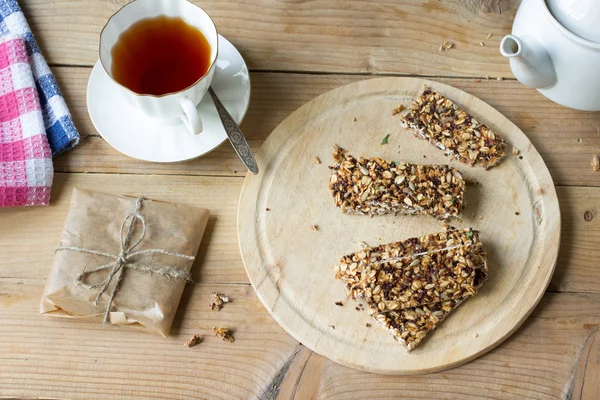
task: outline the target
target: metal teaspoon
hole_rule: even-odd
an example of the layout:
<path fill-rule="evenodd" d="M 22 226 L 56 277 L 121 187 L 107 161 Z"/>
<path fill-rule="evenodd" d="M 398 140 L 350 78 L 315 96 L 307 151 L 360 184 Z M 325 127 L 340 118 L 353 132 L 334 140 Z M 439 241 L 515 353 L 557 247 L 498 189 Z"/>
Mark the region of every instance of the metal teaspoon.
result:
<path fill-rule="evenodd" d="M 222 103 L 212 88 L 213 87 L 209 87 L 209 91 L 229 139 L 234 149 L 242 161 L 249 171 L 256 175 L 259 171 L 257 164 L 250 148 L 245 138 L 238 125 L 231 116 Z"/>

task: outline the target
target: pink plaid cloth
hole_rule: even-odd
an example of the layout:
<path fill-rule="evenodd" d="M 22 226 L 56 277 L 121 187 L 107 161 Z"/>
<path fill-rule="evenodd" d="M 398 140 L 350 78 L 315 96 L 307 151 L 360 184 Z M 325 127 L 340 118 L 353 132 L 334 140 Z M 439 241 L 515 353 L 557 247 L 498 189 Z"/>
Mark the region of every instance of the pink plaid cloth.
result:
<path fill-rule="evenodd" d="M 42 205 L 48 205 L 53 174 L 51 152 L 48 142 L 39 100 L 32 71 L 29 63 L 24 39 L 8 36 L 0 39 L 0 207 Z"/>

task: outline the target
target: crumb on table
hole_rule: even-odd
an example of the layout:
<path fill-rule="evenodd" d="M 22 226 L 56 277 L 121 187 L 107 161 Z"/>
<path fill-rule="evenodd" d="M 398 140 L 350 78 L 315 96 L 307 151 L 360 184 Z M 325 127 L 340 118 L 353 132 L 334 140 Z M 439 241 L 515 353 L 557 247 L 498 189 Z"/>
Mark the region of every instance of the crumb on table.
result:
<path fill-rule="evenodd" d="M 448 41 L 447 41 L 443 43 L 442 43 L 439 48 L 438 51 L 445 51 L 450 49 L 454 47 L 454 44 Z"/>
<path fill-rule="evenodd" d="M 185 344 L 184 346 L 189 348 L 192 347 L 193 347 L 202 342 L 202 336 L 198 334 L 194 334 Z"/>
<path fill-rule="evenodd" d="M 222 309 L 224 304 L 225 304 L 231 301 L 228 297 L 221 293 L 215 292 L 214 291 L 211 295 L 211 301 L 209 307 L 212 310 L 218 311 Z"/>
<path fill-rule="evenodd" d="M 234 340 L 233 333 L 231 329 L 225 327 L 221 327 L 217 328 L 216 326 L 213 326 L 213 331 L 217 337 L 221 338 L 223 341 L 228 342 L 233 342 Z"/>

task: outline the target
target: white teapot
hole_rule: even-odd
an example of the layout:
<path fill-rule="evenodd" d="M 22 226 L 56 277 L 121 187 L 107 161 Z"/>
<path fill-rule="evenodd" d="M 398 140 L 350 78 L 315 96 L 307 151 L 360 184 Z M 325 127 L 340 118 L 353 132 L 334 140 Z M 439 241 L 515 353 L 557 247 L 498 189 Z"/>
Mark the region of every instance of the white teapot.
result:
<path fill-rule="evenodd" d="M 504 37 L 500 45 L 501 54 L 509 59 L 513 74 L 523 84 L 537 89 L 552 101 L 571 108 L 589 111 L 600 111 L 600 0 L 523 0 L 516 14 L 511 35 Z"/>

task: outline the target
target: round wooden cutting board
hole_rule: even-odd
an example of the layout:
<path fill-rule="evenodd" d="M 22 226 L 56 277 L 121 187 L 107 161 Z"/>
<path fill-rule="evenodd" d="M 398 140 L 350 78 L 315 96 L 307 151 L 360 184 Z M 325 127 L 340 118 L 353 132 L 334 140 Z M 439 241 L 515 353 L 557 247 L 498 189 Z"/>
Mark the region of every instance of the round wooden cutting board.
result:
<path fill-rule="evenodd" d="M 306 104 L 293 113 L 273 131 L 257 154 L 261 174 L 246 176 L 238 208 L 238 230 L 241 253 L 250 280 L 264 306 L 285 330 L 310 349 L 334 361 L 357 369 L 386 374 L 409 374 L 433 372 L 457 366 L 485 353 L 503 341 L 521 325 L 537 304 L 550 281 L 556 262 L 560 237 L 560 211 L 552 179 L 540 155 L 520 129 L 486 103 L 460 90 L 438 83 L 419 79 L 394 77 L 361 81 L 329 92 Z M 375 157 L 414 163 L 449 164 L 461 170 L 465 178 L 475 178 L 480 184 L 467 186 L 464 219 L 449 221 L 454 227 L 478 229 L 488 255 L 489 277 L 477 295 L 465 302 L 454 312 L 410 354 L 364 311 L 357 311 L 355 302 L 345 298 L 343 283 L 335 280 L 332 268 L 341 256 L 360 249 L 362 241 L 374 245 L 442 231 L 442 222 L 426 216 L 369 216 L 344 215 L 335 206 L 328 188 L 332 150 L 335 143 L 356 156 Z M 499 166 L 488 171 L 450 160 L 439 150 L 400 127 L 400 115 L 392 116 L 390 112 L 400 104 L 407 106 L 421 93 L 424 83 L 446 96 L 494 130 L 509 143 L 506 158 Z M 519 156 L 510 154 L 514 146 L 520 151 Z M 380 143 L 389 132 L 388 144 Z M 315 164 L 315 155 L 322 161 Z"/>

